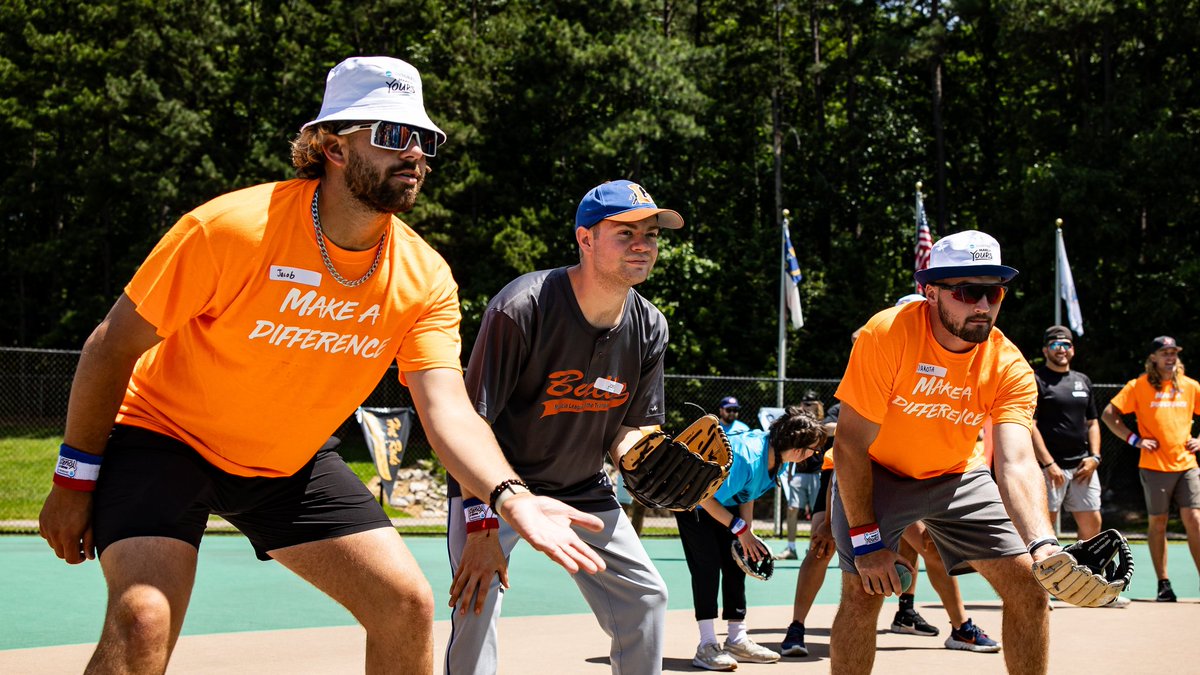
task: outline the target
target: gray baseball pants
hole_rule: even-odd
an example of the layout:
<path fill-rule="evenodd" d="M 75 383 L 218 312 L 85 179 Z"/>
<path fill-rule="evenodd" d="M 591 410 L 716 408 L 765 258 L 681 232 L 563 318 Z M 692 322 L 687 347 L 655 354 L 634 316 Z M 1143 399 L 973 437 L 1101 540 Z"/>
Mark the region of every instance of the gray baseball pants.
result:
<path fill-rule="evenodd" d="M 593 547 L 606 563 L 606 570 L 596 575 L 580 572 L 572 576 L 605 633 L 611 637 L 610 661 L 613 674 L 637 675 L 661 673 L 668 590 L 623 511 L 618 509 L 592 514 L 603 520 L 604 528 L 598 533 L 576 528 L 579 537 Z M 498 578 L 494 574 L 482 613 L 477 615 L 471 609 L 464 615 L 455 610 L 452 614 L 452 627 L 445 659 L 445 674 L 450 675 L 494 675 L 498 670 L 498 644 L 496 622 L 500 615 L 503 594 Z M 461 497 L 454 497 L 449 506 L 448 546 L 452 573 L 457 570 L 466 536 Z M 520 537 L 502 518 L 498 532 L 504 555 L 509 558 Z M 519 584 L 523 580 L 510 578 L 510 583 Z M 531 579 L 523 583 L 537 583 Z"/>

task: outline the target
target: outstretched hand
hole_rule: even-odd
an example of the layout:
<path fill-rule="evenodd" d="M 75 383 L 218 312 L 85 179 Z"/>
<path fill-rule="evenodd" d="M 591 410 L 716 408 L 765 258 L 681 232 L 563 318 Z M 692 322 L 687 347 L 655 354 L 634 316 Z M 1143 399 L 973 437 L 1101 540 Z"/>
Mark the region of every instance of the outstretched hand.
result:
<path fill-rule="evenodd" d="M 597 533 L 604 527 L 601 520 L 549 497 L 517 495 L 504 502 L 501 516 L 525 541 L 573 574 L 581 570 L 593 574 L 604 570 L 606 566 L 601 557 L 570 528 L 577 526 Z"/>

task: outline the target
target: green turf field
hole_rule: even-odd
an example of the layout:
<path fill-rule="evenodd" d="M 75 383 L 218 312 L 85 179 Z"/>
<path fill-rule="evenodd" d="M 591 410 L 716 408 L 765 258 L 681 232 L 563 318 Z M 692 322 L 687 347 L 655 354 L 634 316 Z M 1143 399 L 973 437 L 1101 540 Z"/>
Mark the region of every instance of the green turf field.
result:
<path fill-rule="evenodd" d="M 277 564 L 257 561 L 247 541 L 239 535 L 206 537 L 202 546 L 195 590 L 183 631 L 187 635 L 345 625 L 355 623 L 345 610 Z M 0 536 L 0 627 L 0 650 L 95 642 L 102 624 L 105 594 L 100 567 L 95 561 L 72 567 L 58 560 L 40 538 L 32 536 Z M 589 612 L 568 574 L 523 544 L 514 553 L 510 577 L 512 588 L 505 596 L 505 616 L 576 614 Z M 645 545 L 669 587 L 671 610 L 691 607 L 689 578 L 681 546 L 677 538 L 645 539 Z M 409 537 L 405 539 L 432 585 L 439 605 L 448 597 L 449 577 L 444 537 Z M 751 615 L 755 606 L 791 605 L 798 561 L 779 561 L 775 577 L 768 582 L 746 581 Z M 1171 543 L 1169 555 L 1175 590 L 1182 597 L 1195 597 L 1198 577 L 1184 543 Z M 1145 545 L 1132 546 L 1138 566 L 1131 593 L 1134 598 L 1153 598 L 1156 583 Z M 958 577 L 966 603 L 995 599 L 995 595 L 977 574 Z M 835 604 L 840 587 L 837 571 L 832 569 L 816 603 Z M 919 585 L 918 603 L 938 602 L 927 583 Z M 437 620 L 449 619 L 449 608 L 442 606 L 435 615 Z M 780 541 L 768 541 L 773 550 L 780 548 Z"/>

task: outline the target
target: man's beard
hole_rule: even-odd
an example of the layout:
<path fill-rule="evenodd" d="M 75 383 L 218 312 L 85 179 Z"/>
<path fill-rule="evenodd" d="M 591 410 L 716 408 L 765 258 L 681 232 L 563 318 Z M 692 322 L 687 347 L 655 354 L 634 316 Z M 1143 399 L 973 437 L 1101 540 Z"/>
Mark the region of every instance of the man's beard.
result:
<path fill-rule="evenodd" d="M 943 303 L 938 303 L 938 310 L 939 318 L 944 327 L 953 335 L 967 342 L 979 344 L 987 340 L 993 326 L 993 320 L 990 316 L 986 316 L 986 324 L 967 322 L 975 316 L 969 316 L 961 323 L 956 325 L 945 309 Z"/>
<path fill-rule="evenodd" d="M 390 181 L 393 173 L 406 170 L 420 171 L 417 162 L 403 161 L 378 173 L 374 171 L 372 166 L 351 150 L 347 157 L 346 174 L 347 187 L 353 197 L 365 206 L 377 212 L 390 214 L 407 212 L 412 209 L 424 181 L 424 173 L 418 173 L 418 183 L 414 186 Z"/>

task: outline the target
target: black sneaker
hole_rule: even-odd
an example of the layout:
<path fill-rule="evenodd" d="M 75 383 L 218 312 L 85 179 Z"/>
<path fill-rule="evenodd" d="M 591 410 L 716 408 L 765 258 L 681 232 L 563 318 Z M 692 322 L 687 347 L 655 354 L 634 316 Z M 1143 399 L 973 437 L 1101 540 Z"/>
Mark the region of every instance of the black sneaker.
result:
<path fill-rule="evenodd" d="M 781 652 L 783 656 L 805 657 L 810 654 L 806 646 L 804 636 L 804 625 L 797 621 L 793 621 L 787 629 L 785 638 L 781 644 Z"/>
<path fill-rule="evenodd" d="M 900 610 L 896 612 L 891 628 L 892 633 L 919 635 L 926 636 L 937 636 L 939 633 L 939 629 L 927 623 L 920 614 L 913 610 Z"/>
<path fill-rule="evenodd" d="M 1177 598 L 1173 591 L 1170 581 L 1167 579 L 1161 579 L 1158 583 L 1158 590 L 1156 598 L 1157 602 L 1176 602 Z"/>

